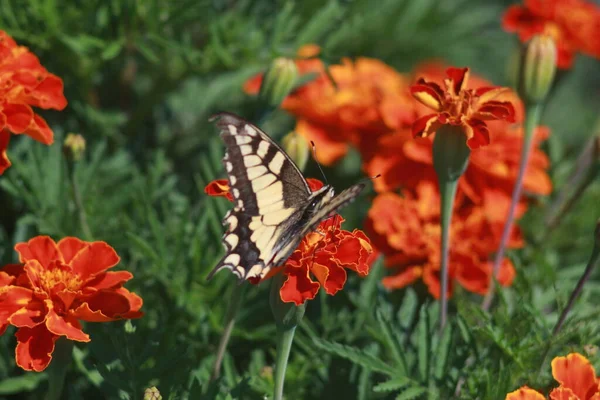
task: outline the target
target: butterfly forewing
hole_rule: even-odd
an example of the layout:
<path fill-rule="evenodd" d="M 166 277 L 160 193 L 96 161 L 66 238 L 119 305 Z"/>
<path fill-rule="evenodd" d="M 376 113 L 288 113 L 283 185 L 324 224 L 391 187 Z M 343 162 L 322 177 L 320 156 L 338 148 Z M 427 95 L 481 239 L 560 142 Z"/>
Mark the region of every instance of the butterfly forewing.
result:
<path fill-rule="evenodd" d="M 333 214 L 336 210 L 354 199 L 363 188 L 363 184 L 355 185 L 335 197 L 330 197 L 333 191 L 327 186 L 312 194 L 303 175 L 291 159 L 269 136 L 254 125 L 232 114 L 220 113 L 210 119 L 215 120 L 227 148 L 223 161 L 228 177 L 231 193 L 234 199 L 234 207 L 222 221 L 229 228 L 223 237 L 226 254 L 209 275 L 209 279 L 216 272 L 224 268 L 230 269 L 240 280 L 252 277 L 263 278 L 271 268 L 285 261 L 298 245 L 305 234 L 315 229 L 320 222 Z"/>

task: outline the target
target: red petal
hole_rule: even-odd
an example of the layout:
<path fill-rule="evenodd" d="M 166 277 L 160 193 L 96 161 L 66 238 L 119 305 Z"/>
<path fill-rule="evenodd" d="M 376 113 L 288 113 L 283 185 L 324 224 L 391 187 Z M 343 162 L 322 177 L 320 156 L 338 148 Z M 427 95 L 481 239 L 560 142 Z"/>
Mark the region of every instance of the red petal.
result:
<path fill-rule="evenodd" d="M 468 82 L 469 72 L 469 67 L 461 68 L 451 67 L 446 70 L 446 73 L 450 80 L 452 84 L 452 88 L 455 95 L 458 95 L 461 91 L 465 89 Z"/>
<path fill-rule="evenodd" d="M 27 128 L 23 133 L 29 136 L 35 140 L 47 145 L 53 144 L 53 133 L 43 118 L 36 114 L 34 114 L 30 124 Z"/>
<path fill-rule="evenodd" d="M 476 149 L 483 146 L 487 146 L 490 142 L 489 132 L 487 126 L 483 121 L 475 119 L 470 119 L 464 127 L 468 138 L 467 143 L 468 147 L 472 150 Z"/>
<path fill-rule="evenodd" d="M 412 128 L 412 133 L 413 137 L 425 137 L 433 133 L 438 129 L 440 125 L 437 121 L 438 117 L 438 114 L 430 114 L 419 118 L 413 123 Z"/>
<path fill-rule="evenodd" d="M 27 327 L 32 328 L 37 325 L 43 322 L 46 318 L 47 310 L 43 302 L 34 298 L 26 306 L 22 308 L 12 315 L 9 319 L 9 323 L 17 327 Z"/>
<path fill-rule="evenodd" d="M 233 201 L 233 197 L 230 193 L 229 183 L 227 179 L 218 179 L 210 182 L 204 189 L 205 193 L 211 196 L 226 197 L 228 200 Z"/>
<path fill-rule="evenodd" d="M 310 188 L 312 192 L 314 192 L 322 188 L 325 185 L 320 180 L 312 178 L 307 178 L 307 181 Z"/>
<path fill-rule="evenodd" d="M 515 109 L 511 102 L 489 101 L 482 104 L 474 114 L 474 118 L 486 120 L 505 120 L 512 123 L 515 122 Z"/>
<path fill-rule="evenodd" d="M 389 276 L 383 278 L 382 282 L 383 286 L 389 289 L 397 289 L 402 288 L 408 285 L 413 283 L 422 276 L 422 268 L 417 266 L 409 266 L 400 270 L 397 274 Z"/>
<path fill-rule="evenodd" d="M 108 272 L 101 274 L 97 276 L 92 280 L 87 282 L 84 289 L 84 293 L 90 293 L 106 289 L 110 289 L 122 286 L 126 282 L 132 278 L 133 278 L 133 274 L 127 271 L 108 271 Z"/>
<path fill-rule="evenodd" d="M 320 285 L 318 282 L 314 282 L 309 276 L 309 271 L 307 267 L 291 267 L 289 266 L 285 268 L 284 272 L 287 276 L 287 278 L 280 290 L 280 297 L 283 302 L 293 302 L 297 305 L 303 304 L 306 300 L 310 300 L 314 299 L 319 289 Z"/>
<path fill-rule="evenodd" d="M 75 317 L 60 316 L 53 311 L 55 310 L 49 310 L 48 316 L 46 320 L 46 326 L 51 333 L 60 336 L 65 336 L 69 339 L 81 342 L 89 342 L 90 340 L 89 336 L 82 331 L 80 324 Z"/>
<path fill-rule="evenodd" d="M 443 103 L 444 93 L 442 89 L 436 84 L 432 82 L 426 82 L 421 79 L 418 84 L 416 84 L 410 87 L 410 91 L 414 98 L 426 106 L 436 111 L 441 111 Z"/>
<path fill-rule="evenodd" d="M 36 260 L 40 263 L 42 267 L 47 268 L 50 264 L 50 262 L 56 260 L 63 261 L 62 255 L 61 255 L 55 242 L 49 236 L 38 236 L 26 242 L 19 243 L 15 246 L 15 250 L 19 253 L 19 261 L 23 263 L 30 260 Z"/>
<path fill-rule="evenodd" d="M 34 93 L 32 94 L 38 101 L 38 106 L 45 109 L 51 109 L 62 110 L 67 106 L 67 101 L 63 94 L 63 90 L 64 88 L 62 79 L 54 75 L 50 74 L 34 89 Z"/>
<path fill-rule="evenodd" d="M 104 242 L 100 241 L 89 243 L 87 247 L 79 252 L 71 261 L 71 265 L 73 272 L 77 273 L 85 280 L 89 277 L 103 272 L 119 263 L 120 259 L 116 252 L 111 246 Z"/>
<path fill-rule="evenodd" d="M 6 123 L 7 127 L 11 132 L 19 134 L 25 132 L 28 127 L 29 127 L 33 120 L 34 114 L 32 110 L 28 105 L 22 104 L 4 104 L 2 111 L 6 116 Z"/>
<path fill-rule="evenodd" d="M 581 398 L 575 395 L 575 394 L 571 389 L 561 386 L 559 387 L 554 389 L 550 392 L 549 396 L 551 400 L 580 400 Z"/>
<path fill-rule="evenodd" d="M 323 287 L 326 293 L 330 295 L 335 295 L 339 290 L 343 289 L 347 279 L 347 274 L 345 269 L 332 260 L 326 259 L 327 264 L 322 264 L 316 261 L 311 264 L 311 271 Z"/>
<path fill-rule="evenodd" d="M 29 289 L 16 286 L 6 286 L 0 288 L 0 324 L 7 324 L 10 317 L 20 309 L 26 307 L 33 297 L 33 292 Z M 7 274 L 3 274 L 3 276 L 8 276 Z"/>
<path fill-rule="evenodd" d="M 586 399 L 588 391 L 591 387 L 596 385 L 595 370 L 589 361 L 582 355 L 578 353 L 572 353 L 564 357 L 558 357 L 554 358 L 551 364 L 553 377 L 563 386 L 572 390 L 579 399 Z"/>
<path fill-rule="evenodd" d="M 65 263 L 69 264 L 77 253 L 86 247 L 86 242 L 74 237 L 67 237 L 60 240 L 57 245 L 59 250 L 63 257 Z"/>
<path fill-rule="evenodd" d="M 103 316 L 113 320 L 122 318 L 120 316 L 129 312 L 130 310 L 130 305 L 129 301 L 126 297 L 115 291 L 102 291 L 86 299 L 86 302 L 90 310 L 94 312 L 99 311 Z"/>
<path fill-rule="evenodd" d="M 7 155 L 7 150 L 10 138 L 10 133 L 8 130 L 0 128 L 0 176 L 8 168 L 12 165 Z M 0 116 L 1 117 L 4 115 L 0 114 Z"/>
<path fill-rule="evenodd" d="M 17 339 L 16 354 L 16 362 L 18 366 L 25 370 L 39 372 L 44 370 L 50 363 L 55 342 L 59 337 L 50 333 L 44 324 L 40 324 L 33 328 L 20 328 L 15 335 Z"/>
<path fill-rule="evenodd" d="M 540 393 L 526 386 L 519 388 L 513 392 L 507 394 L 505 400 L 545 400 L 545 397 Z"/>

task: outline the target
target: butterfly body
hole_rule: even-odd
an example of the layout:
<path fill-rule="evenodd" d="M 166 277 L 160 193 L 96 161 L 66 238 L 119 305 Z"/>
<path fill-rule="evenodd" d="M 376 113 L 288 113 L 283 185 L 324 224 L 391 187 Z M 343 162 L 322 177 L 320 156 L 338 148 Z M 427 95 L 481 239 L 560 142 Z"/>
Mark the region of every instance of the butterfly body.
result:
<path fill-rule="evenodd" d="M 223 224 L 229 228 L 222 238 L 226 253 L 207 278 L 222 269 L 229 269 L 241 280 L 253 277 L 262 278 L 274 267 L 282 264 L 296 248 L 304 236 L 315 229 L 320 222 L 332 216 L 341 207 L 352 201 L 364 189 L 364 184 L 358 183 L 335 197 L 333 187 L 326 185 L 313 193 L 301 172 L 288 155 L 268 135 L 252 124 L 237 116 L 229 113 L 221 113 L 212 117 L 221 131 L 221 137 L 225 143 L 226 151 L 223 161 L 235 207 L 223 218 Z"/>

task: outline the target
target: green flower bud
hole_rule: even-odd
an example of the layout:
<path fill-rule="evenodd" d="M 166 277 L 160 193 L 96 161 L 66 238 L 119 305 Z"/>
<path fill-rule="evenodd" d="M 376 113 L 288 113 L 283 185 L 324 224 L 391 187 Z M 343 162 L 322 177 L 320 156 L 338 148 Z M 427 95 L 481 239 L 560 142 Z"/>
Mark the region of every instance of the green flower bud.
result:
<path fill-rule="evenodd" d="M 294 86 L 298 75 L 298 71 L 294 60 L 281 57 L 274 60 L 265 74 L 261 85 L 258 98 L 261 103 L 273 108 L 278 107 Z"/>
<path fill-rule="evenodd" d="M 557 51 L 556 45 L 553 39 L 547 35 L 535 35 L 525 46 L 521 55 L 520 72 L 518 90 L 519 94 L 524 101 L 535 104 L 544 101 L 552 85 L 556 73 Z"/>
<path fill-rule="evenodd" d="M 86 142 L 84 138 L 79 134 L 69 133 L 66 137 L 63 144 L 63 151 L 69 160 L 76 161 L 81 160 L 85 152 L 86 146 Z"/>
<path fill-rule="evenodd" d="M 465 170 L 468 164 L 470 152 L 465 135 L 461 127 L 452 125 L 444 125 L 436 131 L 433 143 L 433 160 L 434 168 L 440 181 L 449 182 L 458 180 Z"/>
<path fill-rule="evenodd" d="M 300 169 L 300 170 L 304 170 L 309 157 L 309 147 L 304 137 L 300 135 L 295 132 L 291 132 L 285 136 L 282 141 L 282 145 L 287 153 L 294 161 Z"/>
<path fill-rule="evenodd" d="M 162 397 L 159 391 L 156 387 L 153 387 L 145 389 L 143 400 L 162 400 Z"/>

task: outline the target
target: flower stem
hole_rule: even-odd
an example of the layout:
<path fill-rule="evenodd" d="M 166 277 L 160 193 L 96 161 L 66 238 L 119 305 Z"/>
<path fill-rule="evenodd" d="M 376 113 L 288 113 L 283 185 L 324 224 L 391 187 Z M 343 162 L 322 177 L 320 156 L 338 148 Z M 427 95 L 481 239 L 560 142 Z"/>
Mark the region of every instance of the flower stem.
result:
<path fill-rule="evenodd" d="M 86 240 L 92 240 L 93 236 L 91 230 L 87 221 L 87 217 L 78 183 L 75 174 L 75 163 L 70 161 L 69 163 L 68 170 L 69 177 L 73 192 L 73 199 L 77 210 L 78 216 L 84 236 Z"/>
<path fill-rule="evenodd" d="M 457 180 L 452 181 L 440 182 L 441 206 L 441 263 L 440 278 L 441 282 L 440 305 L 440 331 L 443 330 L 447 320 L 448 298 L 449 272 L 450 231 L 451 221 L 454 201 L 457 189 Z"/>
<path fill-rule="evenodd" d="M 47 370 L 49 383 L 49 387 L 44 400 L 56 400 L 61 399 L 66 373 L 71 363 L 74 342 L 63 337 L 60 337 L 56 342 L 52 361 Z"/>
<path fill-rule="evenodd" d="M 482 303 L 482 309 L 489 310 L 494 297 L 495 281 L 498 275 L 504 256 L 505 249 L 511 233 L 514 215 L 521 196 L 523 182 L 530 155 L 535 129 L 538 125 L 541 116 L 542 106 L 541 102 L 536 104 L 530 104 L 527 108 L 524 129 L 524 138 L 521 153 L 520 165 L 512 196 L 510 207 L 504 226 L 498 250 L 495 257 L 491 276 L 490 287 Z"/>
<path fill-rule="evenodd" d="M 220 375 L 221 367 L 236 319 L 241 304 L 244 298 L 245 291 L 248 285 L 245 281 L 240 287 L 233 287 L 228 309 L 225 318 L 225 327 L 219 344 L 216 358 L 213 365 L 213 370 L 211 376 L 211 381 L 217 379 Z"/>
<path fill-rule="evenodd" d="M 274 383 L 274 395 L 273 400 L 282 400 L 286 369 L 296 328 L 302 319 L 306 309 L 306 302 L 298 307 L 293 303 L 286 303 L 281 300 L 280 294 L 280 290 L 286 278 L 284 274 L 279 274 L 272 277 L 272 282 L 270 296 L 270 303 L 277 329 L 277 354 L 275 368 Z"/>

